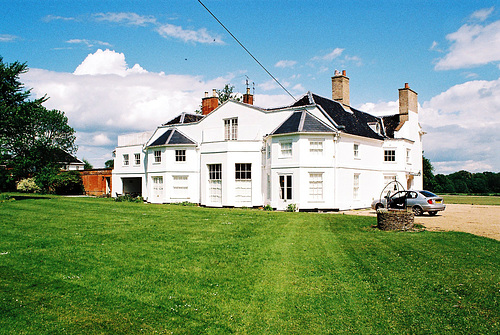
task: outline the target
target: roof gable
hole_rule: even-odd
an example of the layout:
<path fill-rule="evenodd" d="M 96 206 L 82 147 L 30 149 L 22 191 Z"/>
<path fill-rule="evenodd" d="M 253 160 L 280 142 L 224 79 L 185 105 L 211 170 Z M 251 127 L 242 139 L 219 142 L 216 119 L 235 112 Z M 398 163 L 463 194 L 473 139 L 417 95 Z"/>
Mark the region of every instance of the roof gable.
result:
<path fill-rule="evenodd" d="M 184 144 L 189 145 L 196 144 L 195 142 L 190 139 L 182 133 L 176 129 L 168 129 L 154 141 L 149 145 L 147 146 L 150 147 L 168 145 L 182 145 Z"/>
<path fill-rule="evenodd" d="M 334 129 L 328 126 L 307 111 L 297 111 L 291 115 L 276 129 L 270 134 L 273 135 L 295 133 L 299 132 L 320 133 L 328 132 L 331 133 L 336 132 Z"/>
<path fill-rule="evenodd" d="M 199 114 L 191 114 L 183 112 L 183 113 L 172 119 L 166 123 L 163 124 L 163 126 L 168 125 L 182 124 L 186 124 L 196 122 L 202 119 L 203 119 L 204 116 Z"/>

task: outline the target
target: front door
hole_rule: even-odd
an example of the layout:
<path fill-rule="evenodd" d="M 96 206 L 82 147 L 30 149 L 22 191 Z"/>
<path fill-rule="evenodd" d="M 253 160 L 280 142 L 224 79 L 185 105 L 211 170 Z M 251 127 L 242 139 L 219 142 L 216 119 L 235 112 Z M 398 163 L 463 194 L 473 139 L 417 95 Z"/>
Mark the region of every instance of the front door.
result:
<path fill-rule="evenodd" d="M 208 195 L 207 204 L 208 206 L 221 207 L 222 205 L 222 164 L 208 164 Z"/>
<path fill-rule="evenodd" d="M 280 203 L 279 209 L 286 210 L 289 204 L 293 203 L 293 185 L 292 181 L 293 177 L 292 174 L 285 174 L 277 176 L 279 177 L 279 190 L 280 200 L 279 205 Z"/>
<path fill-rule="evenodd" d="M 164 202 L 163 201 L 163 191 L 164 193 L 163 177 L 161 176 L 154 176 L 153 178 L 152 176 L 153 186 L 153 192 L 151 202 L 158 203 Z"/>

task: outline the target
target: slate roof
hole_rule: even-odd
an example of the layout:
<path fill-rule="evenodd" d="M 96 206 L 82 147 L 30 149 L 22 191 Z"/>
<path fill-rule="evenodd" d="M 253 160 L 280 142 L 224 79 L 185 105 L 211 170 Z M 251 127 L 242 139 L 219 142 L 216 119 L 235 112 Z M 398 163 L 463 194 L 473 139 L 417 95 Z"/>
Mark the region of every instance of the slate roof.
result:
<path fill-rule="evenodd" d="M 394 133 L 400 122 L 400 116 L 401 115 L 397 114 L 396 115 L 384 116 L 382 118 L 385 129 L 385 131 L 386 135 L 390 138 L 394 138 Z"/>
<path fill-rule="evenodd" d="M 378 139 L 384 139 L 383 135 L 376 132 L 370 127 L 368 123 L 378 122 L 380 125 L 382 122 L 381 118 L 372 115 L 355 109 L 351 107 L 350 111 L 345 109 L 339 102 L 319 96 L 310 92 L 308 93 L 290 106 L 293 107 L 312 105 L 318 105 L 325 115 L 332 123 L 335 128 L 349 134 Z"/>
<path fill-rule="evenodd" d="M 302 132 L 320 133 L 327 132 L 336 132 L 336 130 L 328 126 L 307 111 L 296 111 L 287 119 L 276 129 L 271 133 L 272 135 Z"/>
<path fill-rule="evenodd" d="M 56 149 L 55 153 L 54 154 L 56 159 L 58 163 L 65 164 L 75 163 L 78 164 L 85 164 L 80 160 L 74 156 L 70 154 L 64 150 L 60 149 Z"/>
<path fill-rule="evenodd" d="M 179 131 L 176 129 L 169 129 L 164 132 L 164 133 L 148 146 L 149 147 L 168 145 L 174 145 L 193 144 L 197 144 Z"/>
<path fill-rule="evenodd" d="M 179 115 L 173 119 L 172 119 L 166 123 L 163 124 L 164 126 L 167 125 L 182 124 L 186 124 L 196 122 L 202 119 L 205 116 L 198 114 L 191 114 L 183 112 Z"/>

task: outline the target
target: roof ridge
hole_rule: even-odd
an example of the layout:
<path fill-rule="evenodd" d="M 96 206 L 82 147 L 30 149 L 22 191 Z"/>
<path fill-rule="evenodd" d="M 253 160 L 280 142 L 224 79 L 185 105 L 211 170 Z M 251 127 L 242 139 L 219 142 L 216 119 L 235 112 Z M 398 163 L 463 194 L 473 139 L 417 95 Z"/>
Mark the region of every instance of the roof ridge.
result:
<path fill-rule="evenodd" d="M 307 111 L 301 111 L 301 116 L 298 127 L 298 131 L 301 132 L 303 131 L 304 121 L 305 123 L 305 118 L 307 114 Z"/>
<path fill-rule="evenodd" d="M 177 131 L 177 129 L 176 128 L 172 128 L 167 131 L 171 131 L 171 132 L 169 136 L 165 142 L 165 144 L 168 144 L 170 141 L 175 131 Z"/>

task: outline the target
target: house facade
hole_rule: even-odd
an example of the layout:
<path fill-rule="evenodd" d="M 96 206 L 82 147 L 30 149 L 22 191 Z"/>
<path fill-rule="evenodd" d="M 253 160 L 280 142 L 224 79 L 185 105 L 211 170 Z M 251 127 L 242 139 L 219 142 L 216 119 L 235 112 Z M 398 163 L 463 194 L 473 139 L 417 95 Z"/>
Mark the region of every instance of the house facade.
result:
<path fill-rule="evenodd" d="M 399 92 L 400 109 L 397 115 L 378 117 L 356 110 L 349 105 L 349 79 L 344 72 L 332 76 L 332 100 L 309 92 L 289 106 L 269 109 L 253 106 L 253 96 L 247 91 L 242 102 L 230 100 L 219 106 L 215 94 L 202 100 L 203 115 L 182 114 L 150 132 L 119 136 L 113 172 L 113 195 L 126 193 L 139 194 L 152 203 L 190 202 L 212 207 L 253 207 L 269 205 L 283 211 L 292 203 L 300 210 L 343 210 L 369 207 L 373 199 L 378 198 L 383 187 L 392 180 L 397 180 L 409 189 L 422 189 L 422 131 L 418 122 L 417 94 L 406 84 Z"/>

